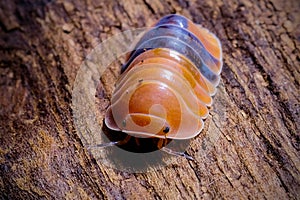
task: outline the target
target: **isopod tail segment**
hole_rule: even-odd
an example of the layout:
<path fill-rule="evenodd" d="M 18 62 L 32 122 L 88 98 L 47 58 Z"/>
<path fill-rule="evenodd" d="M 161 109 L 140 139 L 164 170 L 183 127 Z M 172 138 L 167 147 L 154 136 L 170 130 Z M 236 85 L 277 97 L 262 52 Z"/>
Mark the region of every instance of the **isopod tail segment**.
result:
<path fill-rule="evenodd" d="M 190 159 L 190 157 L 183 153 L 170 150 L 166 146 L 169 140 L 187 140 L 193 138 L 199 134 L 203 128 L 204 124 L 203 120 L 208 116 L 209 112 L 208 108 L 213 104 L 212 96 L 216 93 L 216 88 L 220 80 L 220 75 L 222 68 L 222 53 L 220 41 L 217 37 L 206 29 L 179 15 L 168 15 L 159 20 L 155 25 L 140 38 L 135 47 L 135 49 L 130 55 L 121 70 L 121 74 L 117 82 L 111 101 L 111 105 L 107 111 L 105 118 L 105 124 L 110 130 L 117 131 L 127 134 L 130 137 L 137 138 L 137 143 L 139 138 L 158 138 L 157 148 L 165 151 L 170 154 L 183 156 Z M 117 145 L 121 145 L 127 142 L 128 138 L 123 141 L 109 143 L 103 146 Z"/>

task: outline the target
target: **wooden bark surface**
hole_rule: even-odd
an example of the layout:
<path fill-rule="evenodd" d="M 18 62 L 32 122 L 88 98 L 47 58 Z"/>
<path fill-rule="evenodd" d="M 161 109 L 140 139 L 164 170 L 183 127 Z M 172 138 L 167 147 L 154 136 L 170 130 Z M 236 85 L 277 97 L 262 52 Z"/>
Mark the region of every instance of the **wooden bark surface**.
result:
<path fill-rule="evenodd" d="M 23 0 L 19 1 L 0 1 L 0 172 L 0 199 L 212 199 L 300 199 L 300 163 L 299 142 L 300 125 L 299 86 L 300 56 L 299 51 L 300 31 L 299 0 L 278 0 L 188 1 L 129 0 L 117 1 L 46 1 Z M 195 161 L 179 158 L 169 165 L 159 169 L 143 173 L 128 173 L 108 167 L 98 162 L 84 145 L 75 127 L 72 112 L 72 92 L 76 75 L 83 60 L 100 42 L 119 32 L 133 28 L 149 26 L 161 17 L 171 13 L 181 14 L 209 29 L 219 37 L 222 43 L 224 64 L 221 84 L 209 117 L 205 122 L 205 129 L 200 135 L 192 140 L 187 152 L 194 157 Z M 115 80 L 118 71 L 113 71 L 108 77 Z M 206 148 L 204 141 L 211 143 L 211 148 Z M 216 134 L 217 138 L 209 137 Z"/>

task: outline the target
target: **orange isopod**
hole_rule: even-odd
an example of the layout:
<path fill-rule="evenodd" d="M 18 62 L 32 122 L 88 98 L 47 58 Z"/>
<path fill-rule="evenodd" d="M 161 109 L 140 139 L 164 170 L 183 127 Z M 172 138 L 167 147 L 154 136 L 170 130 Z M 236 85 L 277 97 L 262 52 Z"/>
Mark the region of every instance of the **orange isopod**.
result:
<path fill-rule="evenodd" d="M 216 88 L 220 80 L 220 75 L 222 68 L 222 53 L 220 41 L 216 36 L 206 29 L 194 23 L 183 16 L 172 14 L 164 17 L 157 22 L 150 30 L 143 34 L 121 70 L 121 74 L 117 82 L 111 101 L 111 105 L 107 111 L 105 118 L 105 123 L 108 128 L 115 131 L 120 131 L 128 135 L 126 140 L 109 143 L 118 145 L 123 144 L 130 138 L 158 138 L 157 148 L 161 149 L 167 144 L 166 140 L 183 140 L 192 138 L 198 135 L 203 128 L 204 124 L 203 120 L 209 115 L 208 107 L 212 105 L 212 97 L 216 92 Z M 182 155 L 182 153 L 178 153 L 167 150 L 169 152 Z"/>

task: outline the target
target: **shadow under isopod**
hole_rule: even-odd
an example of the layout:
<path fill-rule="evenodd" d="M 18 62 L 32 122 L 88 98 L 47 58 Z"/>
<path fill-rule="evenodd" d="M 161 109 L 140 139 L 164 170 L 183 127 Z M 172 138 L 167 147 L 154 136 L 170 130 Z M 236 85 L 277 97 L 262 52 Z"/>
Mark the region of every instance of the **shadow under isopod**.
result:
<path fill-rule="evenodd" d="M 139 138 L 131 137 L 125 144 L 105 147 L 96 147 L 92 148 L 93 154 L 97 161 L 108 166 L 116 169 L 121 171 L 132 172 L 144 172 L 148 171 L 168 165 L 173 160 L 178 158 L 185 159 L 184 157 L 177 156 L 169 154 L 168 153 L 157 148 L 158 138 Z M 129 136 L 125 133 L 117 131 L 113 131 L 107 128 L 104 123 L 102 130 L 101 143 L 107 143 L 115 141 L 121 141 L 125 139 L 125 138 Z M 191 140 L 175 140 L 167 139 L 165 147 L 177 152 L 184 152 L 189 145 Z"/>

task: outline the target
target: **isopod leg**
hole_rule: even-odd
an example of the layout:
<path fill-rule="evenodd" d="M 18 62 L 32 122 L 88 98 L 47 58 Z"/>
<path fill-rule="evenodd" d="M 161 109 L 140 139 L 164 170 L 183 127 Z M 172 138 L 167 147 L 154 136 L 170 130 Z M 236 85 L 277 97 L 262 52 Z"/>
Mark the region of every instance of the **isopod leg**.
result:
<path fill-rule="evenodd" d="M 167 145 L 168 141 L 165 137 L 165 139 L 161 138 L 161 140 L 160 138 L 157 144 L 157 148 L 160 149 Z"/>
<path fill-rule="evenodd" d="M 139 138 L 135 138 L 135 143 L 136 141 L 137 146 L 140 146 L 140 143 Z"/>
<path fill-rule="evenodd" d="M 133 136 L 127 135 L 123 140 L 119 141 L 118 141 L 117 145 L 123 145 L 127 143 L 128 143 L 128 142 L 131 138 Z"/>

